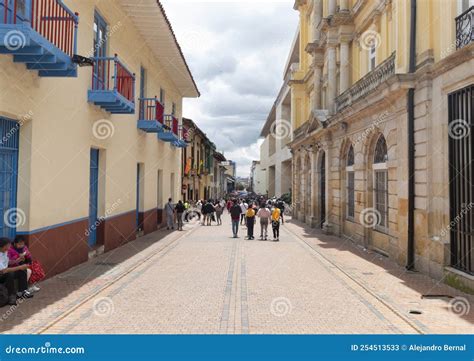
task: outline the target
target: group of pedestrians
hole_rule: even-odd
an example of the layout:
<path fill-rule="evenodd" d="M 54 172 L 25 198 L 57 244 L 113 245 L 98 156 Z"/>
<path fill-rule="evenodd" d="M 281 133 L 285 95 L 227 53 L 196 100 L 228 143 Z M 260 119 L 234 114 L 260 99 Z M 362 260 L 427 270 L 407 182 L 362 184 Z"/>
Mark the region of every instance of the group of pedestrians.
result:
<path fill-rule="evenodd" d="M 222 216 L 225 209 L 227 209 L 231 217 L 233 237 L 238 238 L 239 226 L 246 226 L 247 232 L 247 239 L 251 240 L 255 239 L 255 226 L 258 218 L 260 226 L 260 240 L 265 241 L 269 239 L 269 226 L 271 226 L 273 237 L 273 241 L 278 242 L 280 237 L 280 224 L 284 224 L 284 215 L 285 205 L 283 201 L 279 200 L 266 200 L 262 198 L 252 200 L 240 199 L 217 200 L 197 201 L 193 206 L 188 202 L 179 201 L 175 206 L 170 198 L 165 207 L 165 211 L 167 219 L 167 230 L 174 230 L 175 223 L 177 223 L 177 229 L 182 232 L 184 223 L 189 221 L 189 217 L 193 217 L 197 216 L 203 226 L 211 226 L 213 221 L 222 226 Z"/>
<path fill-rule="evenodd" d="M 247 239 L 251 240 L 255 239 L 254 234 L 254 229 L 258 218 L 260 222 L 260 240 L 264 241 L 268 240 L 268 228 L 271 223 L 273 235 L 273 241 L 278 242 L 280 237 L 280 224 L 284 222 L 283 216 L 284 206 L 284 202 L 262 201 L 250 201 L 233 199 L 228 207 L 231 216 L 233 237 L 237 239 L 238 235 L 239 225 L 245 225 L 247 229 Z"/>
<path fill-rule="evenodd" d="M 213 221 L 218 225 L 222 225 L 222 215 L 226 205 L 225 200 L 219 200 L 215 201 L 211 200 L 205 201 L 199 200 L 193 205 L 187 201 L 184 202 L 179 200 L 177 204 L 173 204 L 172 198 L 169 199 L 165 206 L 167 230 L 175 230 L 174 224 L 177 223 L 177 229 L 182 232 L 184 223 L 189 221 L 189 217 L 193 216 L 197 214 L 199 219 L 202 219 L 202 225 L 211 226 Z M 192 212 L 190 212 L 192 206 L 193 208 Z"/>

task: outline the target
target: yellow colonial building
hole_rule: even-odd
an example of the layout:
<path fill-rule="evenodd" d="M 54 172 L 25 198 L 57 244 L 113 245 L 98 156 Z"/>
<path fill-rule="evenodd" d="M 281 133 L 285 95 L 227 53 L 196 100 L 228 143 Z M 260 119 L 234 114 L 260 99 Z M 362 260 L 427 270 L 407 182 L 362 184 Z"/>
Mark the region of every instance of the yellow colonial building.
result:
<path fill-rule="evenodd" d="M 181 193 L 181 152 L 186 145 L 182 138 L 182 101 L 184 97 L 198 97 L 199 93 L 161 4 L 155 0 L 134 2 L 118 0 L 67 0 L 63 1 L 27 0 L 10 1 L 0 0 L 0 120 L 2 141 L 0 145 L 1 175 L 0 203 L 3 215 L 0 223 L 2 236 L 25 235 L 34 256 L 43 262 L 49 277 L 86 260 L 95 253 L 110 250 L 143 234 L 154 231 L 162 219 L 163 208 L 169 198 L 177 199 Z"/>
<path fill-rule="evenodd" d="M 301 220 L 390 257 L 411 270 L 416 269 L 458 286 L 474 288 L 474 211 L 473 166 L 474 146 L 472 130 L 474 109 L 474 2 L 469 0 L 299 0 L 293 6 L 300 14 L 299 37 L 299 57 L 293 65 L 290 79 L 293 134 L 290 146 L 292 150 L 294 213 Z"/>

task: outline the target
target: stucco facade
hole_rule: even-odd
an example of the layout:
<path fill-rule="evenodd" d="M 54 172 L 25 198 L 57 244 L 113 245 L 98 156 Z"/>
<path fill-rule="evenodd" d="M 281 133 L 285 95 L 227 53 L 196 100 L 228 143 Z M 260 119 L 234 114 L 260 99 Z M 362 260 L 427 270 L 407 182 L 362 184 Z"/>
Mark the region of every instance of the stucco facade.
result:
<path fill-rule="evenodd" d="M 342 0 L 308 1 L 295 2 L 295 7 L 300 13 L 300 61 L 291 78 L 293 119 L 293 183 L 295 206 L 295 216 L 311 225 L 368 247 L 410 267 L 409 263 L 410 183 L 413 178 L 414 222 L 414 268 L 460 287 L 473 287 L 472 240 L 465 241 L 461 247 L 469 248 L 465 254 L 460 249 L 456 231 L 458 218 L 465 228 L 471 216 L 470 210 L 455 211 L 455 193 L 462 194 L 464 204 L 471 203 L 470 197 L 451 184 L 450 166 L 463 146 L 451 132 L 457 116 L 465 124 L 471 123 L 472 100 L 462 105 L 452 100 L 454 95 L 471 97 L 474 77 L 473 42 L 460 40 L 472 37 L 472 31 L 456 24 L 456 16 L 474 10 L 457 1 L 416 1 L 416 38 L 410 39 L 410 1 L 388 1 L 370 2 Z M 416 44 L 415 69 L 410 70 L 410 46 Z M 413 153 L 413 174 L 410 170 L 410 160 Z M 455 112 L 464 106 L 471 107 L 460 113 Z M 414 129 L 408 128 L 412 116 Z M 410 153 L 411 143 L 415 152 Z"/>
<path fill-rule="evenodd" d="M 118 54 L 121 62 L 136 75 L 134 101 L 137 108 L 133 114 L 112 114 L 87 100 L 94 67 L 80 67 L 76 77 L 40 77 L 37 71 L 27 69 L 25 65 L 13 61 L 12 55 L 0 55 L 0 117 L 19 123 L 18 182 L 17 197 L 18 219 L 15 232 L 27 236 L 32 253 L 44 264 L 49 277 L 88 259 L 91 251 L 101 247 L 107 251 L 135 238 L 138 232 L 152 232 L 161 221 L 161 212 L 168 198 L 177 199 L 181 193 L 181 149 L 157 138 L 157 134 L 147 133 L 137 127 L 140 88 L 147 98 L 161 95 L 165 114 L 173 114 L 181 120 L 183 97 L 198 97 L 198 92 L 189 73 L 184 74 L 162 65 L 172 60 L 180 67 L 187 67 L 160 4 L 153 0 L 142 2 L 140 8 L 118 1 L 83 1 L 65 0 L 65 4 L 72 11 L 80 14 L 77 32 L 77 54 L 92 57 L 94 53 L 94 14 L 98 14 L 107 23 L 106 50 L 108 54 Z M 90 227 L 91 149 L 98 150 L 97 219 L 97 238 L 94 244 L 88 242 Z M 145 8 L 159 27 L 163 37 L 153 43 L 138 25 L 143 20 L 140 14 Z M 156 56 L 158 50 L 167 49 L 168 55 Z M 146 78 L 138 77 L 142 69 L 146 70 Z"/>

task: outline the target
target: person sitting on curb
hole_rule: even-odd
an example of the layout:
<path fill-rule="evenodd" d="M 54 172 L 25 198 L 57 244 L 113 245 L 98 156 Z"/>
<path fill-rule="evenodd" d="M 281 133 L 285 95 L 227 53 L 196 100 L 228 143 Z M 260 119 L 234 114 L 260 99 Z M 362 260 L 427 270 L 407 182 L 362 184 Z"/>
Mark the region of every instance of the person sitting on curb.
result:
<path fill-rule="evenodd" d="M 8 305 L 17 305 L 17 297 L 22 298 L 32 298 L 33 296 L 28 290 L 27 273 L 28 265 L 26 264 L 13 267 L 9 267 L 9 262 L 8 253 L 10 246 L 10 240 L 7 238 L 0 238 L 0 283 L 4 284 L 8 292 Z M 18 293 L 16 293 L 15 286 L 15 281 L 18 281 Z"/>
<path fill-rule="evenodd" d="M 9 267 L 16 267 L 22 265 L 32 265 L 33 259 L 31 253 L 26 245 L 25 238 L 19 234 L 15 238 L 8 252 L 9 263 Z M 39 286 L 33 284 L 28 288 L 28 292 L 32 293 L 39 292 L 40 290 Z M 28 268 L 27 270 L 27 281 L 29 281 L 32 274 L 32 269 Z"/>

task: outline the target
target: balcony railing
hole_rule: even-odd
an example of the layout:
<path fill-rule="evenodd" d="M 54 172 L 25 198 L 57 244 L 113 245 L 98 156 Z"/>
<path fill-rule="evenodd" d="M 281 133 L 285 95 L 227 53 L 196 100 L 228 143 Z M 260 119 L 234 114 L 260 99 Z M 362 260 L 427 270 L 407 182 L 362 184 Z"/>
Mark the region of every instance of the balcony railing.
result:
<path fill-rule="evenodd" d="M 178 128 L 178 141 L 174 142 L 173 144 L 177 147 L 184 148 L 188 146 L 187 136 L 188 130 L 184 126 L 180 125 Z"/>
<path fill-rule="evenodd" d="M 158 134 L 158 138 L 164 141 L 173 143 L 179 140 L 178 136 L 179 136 L 178 132 L 179 128 L 178 119 L 172 115 L 165 115 L 164 118 L 163 126 L 163 130 L 159 133 Z"/>
<path fill-rule="evenodd" d="M 15 61 L 27 63 L 29 69 L 39 70 L 39 76 L 77 76 L 77 69 L 71 59 L 76 52 L 77 46 L 77 31 L 79 18 L 77 13 L 73 13 L 61 0 L 0 0 L 0 52 L 15 55 Z"/>
<path fill-rule="evenodd" d="M 156 97 L 154 98 L 139 98 L 139 111 L 138 128 L 146 132 L 153 133 L 157 133 L 163 129 L 164 107 Z"/>
<path fill-rule="evenodd" d="M 351 87 L 336 98 L 336 112 L 340 111 L 359 99 L 365 96 L 375 89 L 389 78 L 395 73 L 395 51 L 392 55 L 362 78 Z"/>
<path fill-rule="evenodd" d="M 474 41 L 474 5 L 460 15 L 455 19 L 456 25 L 456 48 L 459 49 L 469 44 Z"/>
<path fill-rule="evenodd" d="M 112 113 L 124 113 L 129 114 L 135 112 L 135 74 L 131 73 L 119 59 L 117 55 L 113 57 L 98 57 L 94 58 L 94 62 L 92 76 L 92 88 L 89 92 L 89 101 L 94 103 L 99 106 Z"/>

